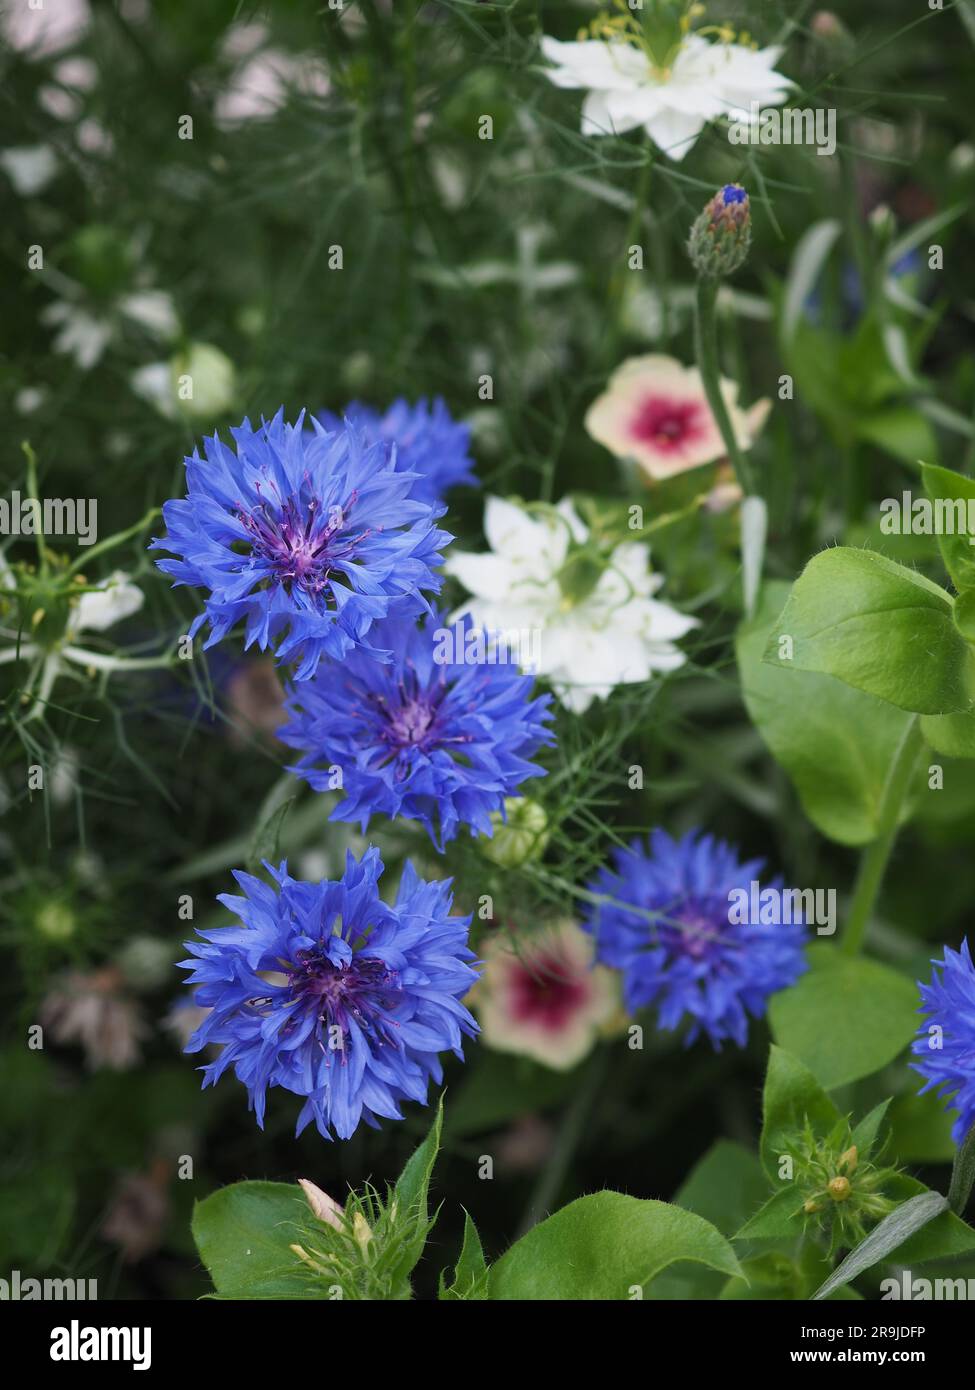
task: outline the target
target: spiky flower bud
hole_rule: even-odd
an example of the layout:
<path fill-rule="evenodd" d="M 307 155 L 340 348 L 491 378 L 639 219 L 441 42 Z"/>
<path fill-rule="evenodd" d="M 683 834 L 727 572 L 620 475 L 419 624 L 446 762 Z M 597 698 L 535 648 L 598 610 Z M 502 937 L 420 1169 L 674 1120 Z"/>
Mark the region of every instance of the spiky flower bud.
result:
<path fill-rule="evenodd" d="M 732 274 L 744 263 L 750 247 L 751 237 L 750 204 L 748 194 L 740 184 L 729 184 L 720 189 L 708 202 L 693 224 L 688 243 L 688 254 L 699 275 L 704 278 L 719 278 Z"/>
<path fill-rule="evenodd" d="M 848 1200 L 850 1198 L 852 1190 L 850 1182 L 846 1177 L 840 1176 L 836 1176 L 829 1181 L 827 1189 L 831 1198 L 837 1202 Z"/>

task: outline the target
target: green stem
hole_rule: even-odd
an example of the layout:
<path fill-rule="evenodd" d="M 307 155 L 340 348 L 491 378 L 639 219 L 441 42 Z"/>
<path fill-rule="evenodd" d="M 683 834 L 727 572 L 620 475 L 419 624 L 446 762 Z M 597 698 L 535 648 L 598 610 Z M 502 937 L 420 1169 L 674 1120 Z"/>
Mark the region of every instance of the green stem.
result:
<path fill-rule="evenodd" d="M 877 838 L 865 848 L 861 859 L 843 942 L 843 950 L 848 955 L 856 955 L 862 947 L 867 926 L 872 915 L 897 833 L 900 813 L 922 744 L 919 721 L 915 714 L 907 725 L 888 772 L 881 797 Z"/>
<path fill-rule="evenodd" d="M 532 1194 L 518 1233 L 519 1238 L 546 1216 L 558 1198 L 579 1142 L 588 1124 L 591 1107 L 603 1085 L 607 1062 L 606 1048 L 600 1048 L 592 1056 L 571 1104 L 562 1123 L 551 1159 L 543 1170 Z"/>
<path fill-rule="evenodd" d="M 123 544 L 134 536 L 139 535 L 161 512 L 159 508 L 153 507 L 140 520 L 132 526 L 107 538 L 91 547 L 85 548 L 83 552 L 68 568 L 67 575 L 73 575 L 89 564 L 94 557 L 116 548 Z"/>
<path fill-rule="evenodd" d="M 613 365 L 616 356 L 622 327 L 621 319 L 630 245 L 639 244 L 649 190 L 653 160 L 648 150 L 643 148 L 644 160 L 639 169 L 632 208 L 625 235 L 622 264 L 618 265 L 611 279 L 609 293 L 609 331 L 607 335 L 607 360 Z"/>
<path fill-rule="evenodd" d="M 746 497 L 755 494 L 750 468 L 735 435 L 722 391 L 719 365 L 716 303 L 720 282 L 712 278 L 700 278 L 697 287 L 695 323 L 695 354 L 706 396 L 740 486 Z"/>

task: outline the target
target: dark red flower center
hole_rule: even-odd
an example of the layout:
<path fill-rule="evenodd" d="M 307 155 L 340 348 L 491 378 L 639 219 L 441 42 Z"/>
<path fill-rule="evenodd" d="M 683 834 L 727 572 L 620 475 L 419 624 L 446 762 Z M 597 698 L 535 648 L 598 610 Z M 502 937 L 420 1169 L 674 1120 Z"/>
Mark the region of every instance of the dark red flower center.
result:
<path fill-rule="evenodd" d="M 700 400 L 681 400 L 673 397 L 653 395 L 642 399 L 630 425 L 631 437 L 638 443 L 651 446 L 659 452 L 670 454 L 680 453 L 689 445 L 703 438 L 707 432 L 709 416 L 705 406 Z"/>
<path fill-rule="evenodd" d="M 512 969 L 511 988 L 511 1011 L 515 1019 L 521 1022 L 535 1024 L 554 1033 L 561 1030 L 589 997 L 590 988 L 587 976 L 557 954 L 540 952 L 529 959 L 517 961 Z"/>

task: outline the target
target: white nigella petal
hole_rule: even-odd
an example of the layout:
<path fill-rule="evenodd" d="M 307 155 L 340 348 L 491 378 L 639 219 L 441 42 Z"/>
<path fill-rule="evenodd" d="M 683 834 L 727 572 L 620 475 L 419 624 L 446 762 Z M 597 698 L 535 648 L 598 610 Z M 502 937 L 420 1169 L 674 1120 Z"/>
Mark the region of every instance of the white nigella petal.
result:
<path fill-rule="evenodd" d="M 512 503 L 492 498 L 487 500 L 485 529 L 493 549 L 485 554 L 454 553 L 446 558 L 445 571 L 468 588 L 472 596 L 455 616 L 469 612 L 479 628 L 513 642 L 527 632 L 538 632 L 536 675 L 549 679 L 564 705 L 581 714 L 595 698 L 606 698 L 617 685 L 649 680 L 655 672 L 676 669 L 686 659 L 674 642 L 698 624 L 653 597 L 663 580 L 649 570 L 650 549 L 642 542 L 623 542 L 609 554 L 588 546 L 589 532 L 567 499 L 551 510 L 534 515 Z"/>
<path fill-rule="evenodd" d="M 131 583 L 124 573 L 117 571 L 94 589 L 81 595 L 71 620 L 69 633 L 72 637 L 83 631 L 103 631 L 140 610 L 144 602 L 144 595 L 137 585 Z"/>
<path fill-rule="evenodd" d="M 693 33 L 687 34 L 667 67 L 659 66 L 639 41 L 633 41 L 638 29 L 627 38 L 596 38 L 564 43 L 546 36 L 541 41 L 542 54 L 553 66 L 545 72 L 555 86 L 587 90 L 582 112 L 582 134 L 598 135 L 623 134 L 642 125 L 653 142 L 675 161 L 684 157 L 708 121 L 750 110 L 752 101 L 766 107 L 783 101 L 792 83 L 773 68 L 782 51 L 778 46 L 757 50 L 733 42 L 713 42 Z"/>

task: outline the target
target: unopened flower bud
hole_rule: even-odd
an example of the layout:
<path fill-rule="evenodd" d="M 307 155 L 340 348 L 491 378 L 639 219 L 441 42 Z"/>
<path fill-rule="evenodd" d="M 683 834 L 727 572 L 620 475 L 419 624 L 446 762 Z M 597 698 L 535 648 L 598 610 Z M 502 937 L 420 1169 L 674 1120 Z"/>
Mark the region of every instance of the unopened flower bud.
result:
<path fill-rule="evenodd" d="M 512 797 L 505 800 L 505 818 L 498 812 L 492 813 L 493 837 L 483 842 L 483 854 L 501 868 L 515 868 L 529 860 L 541 858 L 549 839 L 548 818 L 543 807 L 529 798 Z"/>
<path fill-rule="evenodd" d="M 353 1236 L 364 1254 L 372 1238 L 372 1231 L 361 1211 L 357 1211 L 353 1218 Z"/>
<path fill-rule="evenodd" d="M 747 192 L 739 184 L 729 184 L 720 189 L 708 203 L 693 224 L 688 243 L 688 254 L 699 275 L 706 278 L 719 278 L 733 273 L 744 263 L 749 250 L 751 239 L 750 201 Z"/>
<path fill-rule="evenodd" d="M 852 1174 L 856 1171 L 858 1160 L 858 1151 L 856 1145 L 853 1145 L 840 1156 L 838 1163 L 838 1172 L 841 1174 Z"/>
<path fill-rule="evenodd" d="M 343 1208 L 313 1182 L 307 1179 L 298 1179 L 299 1183 L 314 1215 L 320 1220 L 334 1229 L 341 1232 L 344 1228 L 343 1223 Z"/>
<path fill-rule="evenodd" d="M 849 1180 L 846 1177 L 838 1176 L 831 1179 L 827 1185 L 827 1189 L 831 1198 L 836 1202 L 845 1201 L 850 1197 L 852 1190 Z"/>
<path fill-rule="evenodd" d="M 820 1211 L 822 1208 L 821 1204 L 813 1199 L 808 1199 L 803 1206 L 803 1212 L 810 1215 Z"/>

